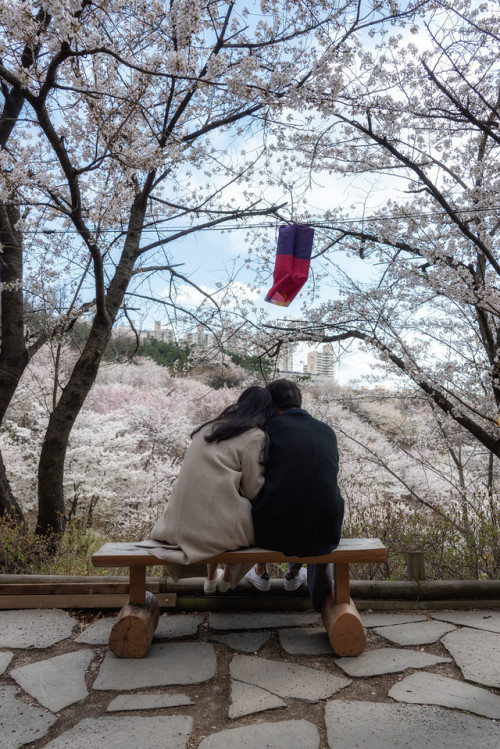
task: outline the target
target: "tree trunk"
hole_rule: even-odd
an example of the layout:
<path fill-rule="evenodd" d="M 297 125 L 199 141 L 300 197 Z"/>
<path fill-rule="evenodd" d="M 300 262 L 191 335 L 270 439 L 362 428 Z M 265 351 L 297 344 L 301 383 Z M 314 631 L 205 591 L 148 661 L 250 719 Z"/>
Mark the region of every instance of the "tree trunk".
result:
<path fill-rule="evenodd" d="M 23 269 L 23 240 L 21 232 L 15 229 L 20 217 L 19 207 L 15 204 L 2 203 L 0 207 L 0 281 L 2 285 L 0 302 L 0 424 L 3 419 L 23 373 L 29 361 L 29 356 L 26 346 L 24 324 Z M 23 108 L 25 97 L 22 92 L 13 88 L 9 89 L 3 85 L 3 107 L 0 117 L 0 148 L 5 149 Z M 23 520 L 23 511 L 14 496 L 7 476 L 3 459 L 0 453 L 0 516 L 9 515 L 16 519 Z M 39 46 L 32 38 L 24 49 L 21 60 L 24 69 L 30 69 L 39 54 Z M 49 25 L 51 18 L 44 9 L 40 9 L 34 19 L 38 22 L 37 37 L 41 35 Z"/>
<path fill-rule="evenodd" d="M 14 229 L 20 217 L 18 207 L 2 204 L 0 208 L 0 243 L 2 247 L 0 254 L 0 278 L 2 285 L 0 296 L 0 424 L 2 421 L 29 360 L 24 337 L 24 305 L 22 285 L 23 273 L 23 250 L 21 233 Z M 5 469 L 3 459 L 0 454 L 0 516 L 7 514 L 14 518 L 23 520 L 23 513 L 13 494 Z"/>
<path fill-rule="evenodd" d="M 77 417 L 94 382 L 105 350 L 109 342 L 114 323 L 132 275 L 140 238 L 140 230 L 143 224 L 145 209 L 136 207 L 141 198 L 136 198 L 136 203 L 132 210 L 129 232 L 121 258 L 105 299 L 106 316 L 96 314 L 87 342 L 50 417 L 41 452 L 38 471 L 38 493 L 39 509 L 36 530 L 38 535 L 62 534 L 65 527 L 64 489 L 63 485 L 65 456 L 70 434 Z"/>
<path fill-rule="evenodd" d="M 13 519 L 23 521 L 24 519 L 22 510 L 15 498 L 8 480 L 1 452 L 0 453 L 0 517 L 9 516 Z"/>
<path fill-rule="evenodd" d="M 38 470 L 38 488 L 39 510 L 36 530 L 37 534 L 44 535 L 53 533 L 62 534 L 66 525 L 63 485 L 65 456 L 70 434 L 76 419 L 95 380 L 102 357 L 111 336 L 114 318 L 102 324 L 94 321 L 88 341 L 74 368 L 70 378 L 61 396 L 50 417 L 41 451 Z"/>

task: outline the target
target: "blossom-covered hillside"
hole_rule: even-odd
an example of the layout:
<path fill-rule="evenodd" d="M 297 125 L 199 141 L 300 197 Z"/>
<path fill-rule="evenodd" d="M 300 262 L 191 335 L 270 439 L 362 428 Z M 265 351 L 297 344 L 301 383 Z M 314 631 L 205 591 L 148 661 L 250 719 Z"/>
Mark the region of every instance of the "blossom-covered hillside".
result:
<path fill-rule="evenodd" d="M 499 569 L 498 540 L 499 513 L 495 477 L 487 453 L 416 394 L 342 389 L 333 383 L 329 386 L 304 383 L 304 406 L 315 416 L 330 424 L 338 435 L 341 467 L 339 481 L 346 502 L 345 535 L 380 535 L 390 547 L 392 556 L 403 556 L 410 546 L 432 550 L 443 575 L 453 560 L 469 555 L 467 576 L 494 576 Z M 141 356 L 132 362 L 104 364 L 77 420 L 66 455 L 65 506 L 67 520 L 80 517 L 86 525 L 106 535 L 119 533 L 132 538 L 147 537 L 154 522 L 164 508 L 194 428 L 214 417 L 236 399 L 248 380 L 236 388 L 215 388 L 192 376 L 181 376 Z M 35 515 L 38 458 L 47 420 L 71 363 L 72 351 L 65 351 L 54 388 L 54 365 L 48 349 L 41 351 L 25 373 L 0 435 L 0 442 L 9 476 L 17 496 L 28 515 Z"/>
<path fill-rule="evenodd" d="M 137 363 L 104 365 L 73 430 L 66 457 L 65 496 L 68 519 L 76 515 L 91 515 L 90 520 L 102 527 L 143 528 L 145 533 L 163 507 L 194 428 L 215 416 L 237 396 L 238 392 L 227 389 L 215 390 L 197 380 L 171 376 L 167 370 L 146 359 L 139 359 Z M 1 437 L 5 462 L 15 491 L 27 511 L 35 511 L 38 456 L 51 405 L 52 389 L 51 369 L 44 354 L 31 366 L 18 390 L 18 396 L 9 411 Z"/>

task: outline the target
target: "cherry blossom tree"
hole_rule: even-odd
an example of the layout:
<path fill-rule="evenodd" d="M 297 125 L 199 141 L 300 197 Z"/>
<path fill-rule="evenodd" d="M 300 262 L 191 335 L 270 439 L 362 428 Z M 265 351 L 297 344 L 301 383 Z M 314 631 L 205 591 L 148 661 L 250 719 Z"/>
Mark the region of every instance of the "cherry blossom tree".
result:
<path fill-rule="evenodd" d="M 346 528 L 359 523 L 386 540 L 392 555 L 408 551 L 405 527 L 420 529 L 415 542 L 428 550 L 430 561 L 439 574 L 449 575 L 447 556 L 451 551 L 449 562 L 460 577 L 497 577 L 500 569 L 500 546 L 499 542 L 500 508 L 497 494 L 491 489 L 489 451 L 422 394 L 379 389 L 368 391 L 310 385 L 305 394 L 306 408 L 336 430 L 341 455 L 339 481 L 346 504 Z"/>
<path fill-rule="evenodd" d="M 135 537 L 147 534 L 162 511 L 190 440 L 190 434 L 196 427 L 215 416 L 238 397 L 239 391 L 224 389 L 215 391 L 193 378 L 172 376 L 169 370 L 141 357 L 133 364 L 103 363 L 95 384 L 77 418 L 68 442 L 64 480 L 65 517 L 104 533 L 118 529 Z M 36 474 L 46 428 L 51 414 L 55 359 L 48 344 L 34 356 L 25 371 L 6 416 L 0 437 L 3 452 L 12 471 L 14 488 L 28 517 L 36 513 Z M 64 347 L 59 365 L 61 378 L 68 377 L 74 365 L 75 353 Z"/>
<path fill-rule="evenodd" d="M 273 0 L 245 3 L 238 0 L 172 0 L 168 2 L 137 0 L 107 0 L 99 5 L 88 0 L 0 1 L 0 19 L 2 31 L 0 74 L 4 103 L 1 144 L 2 176 L 2 355 L 12 386 L 5 398 L 9 401 L 34 344 L 26 333 L 24 299 L 39 300 L 47 327 L 59 336 L 87 305 L 92 305 L 91 332 L 51 412 L 38 463 L 39 532 L 64 529 L 64 463 L 70 432 L 92 386 L 115 321 L 127 312 L 129 294 L 149 296 L 147 281 L 155 273 L 187 284 L 171 251 L 177 241 L 195 232 L 264 215 L 275 215 L 282 202 L 279 174 L 275 180 L 266 158 L 266 141 L 273 113 L 303 106 L 302 90 L 307 86 L 321 89 L 331 70 L 351 61 L 349 49 L 357 34 L 399 14 L 396 2 Z M 50 307 L 46 302 L 45 253 L 65 303 Z M 30 274 L 38 281 L 30 290 L 23 285 L 22 260 L 30 250 Z M 2 508 L 12 505 L 2 480 Z M 240 145 L 246 140 L 248 153 Z"/>
<path fill-rule="evenodd" d="M 330 286 L 332 300 L 303 311 L 303 315 L 277 336 L 339 343 L 340 348 L 355 339 L 378 354 L 379 359 L 401 375 L 491 454 L 490 479 L 498 472 L 496 459 L 500 457 L 500 295 L 499 213 L 500 99 L 500 20 L 497 3 L 437 0 L 428 4 L 408 24 L 370 41 L 369 35 L 358 39 L 351 66 L 338 70 L 321 92 L 308 87 L 303 96 L 324 115 L 317 133 L 309 137 L 309 163 L 313 171 L 345 176 L 374 193 L 363 199 L 381 207 L 369 209 L 358 203 L 349 210 L 332 210 L 315 219 L 323 242 L 314 261 L 318 274 L 323 260 L 322 292 Z M 351 275 L 336 258 L 346 256 L 365 266 L 362 275 Z"/>

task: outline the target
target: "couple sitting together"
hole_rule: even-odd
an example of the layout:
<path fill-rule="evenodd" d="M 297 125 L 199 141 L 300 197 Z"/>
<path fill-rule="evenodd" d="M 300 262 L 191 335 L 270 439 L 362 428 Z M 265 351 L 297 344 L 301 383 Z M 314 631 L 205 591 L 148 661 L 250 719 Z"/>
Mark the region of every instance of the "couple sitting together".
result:
<path fill-rule="evenodd" d="M 301 392 L 294 382 L 280 378 L 265 387 L 254 386 L 247 388 L 239 398 L 216 418 L 195 430 L 166 509 L 153 528 L 151 547 L 152 553 L 164 560 L 173 580 L 207 573 L 204 589 L 207 593 L 235 588 L 244 575 L 258 590 L 270 590 L 270 580 L 265 565 L 231 564 L 218 571 L 216 565 L 200 566 L 201 561 L 225 551 L 252 546 L 280 551 L 289 556 L 305 557 L 327 554 L 337 546 L 340 539 L 344 505 L 337 483 L 338 455 L 335 433 L 329 426 L 314 418 L 302 406 Z M 284 583 L 285 590 L 296 590 L 307 579 L 314 608 L 320 612 L 324 598 L 332 591 L 332 564 L 309 564 L 306 572 L 299 563 L 289 566 Z"/>

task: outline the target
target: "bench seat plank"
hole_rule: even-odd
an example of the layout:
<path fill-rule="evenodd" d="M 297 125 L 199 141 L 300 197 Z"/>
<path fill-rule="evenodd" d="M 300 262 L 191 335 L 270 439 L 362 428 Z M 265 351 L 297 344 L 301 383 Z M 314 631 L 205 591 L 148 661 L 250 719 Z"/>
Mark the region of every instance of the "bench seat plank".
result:
<path fill-rule="evenodd" d="M 287 556 L 280 552 L 271 550 L 265 550 L 258 547 L 251 547 L 234 551 L 227 551 L 200 562 L 240 563 L 256 561 L 274 563 L 292 562 L 303 563 L 381 563 L 386 561 L 387 555 L 387 549 L 380 540 L 371 538 L 367 539 L 357 538 L 355 539 L 342 539 L 336 549 L 328 554 L 320 556 L 303 557 Z M 95 567 L 138 567 L 162 564 L 163 560 L 156 557 L 145 547 L 139 547 L 132 543 L 107 543 L 92 555 L 92 562 Z"/>

